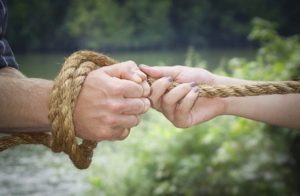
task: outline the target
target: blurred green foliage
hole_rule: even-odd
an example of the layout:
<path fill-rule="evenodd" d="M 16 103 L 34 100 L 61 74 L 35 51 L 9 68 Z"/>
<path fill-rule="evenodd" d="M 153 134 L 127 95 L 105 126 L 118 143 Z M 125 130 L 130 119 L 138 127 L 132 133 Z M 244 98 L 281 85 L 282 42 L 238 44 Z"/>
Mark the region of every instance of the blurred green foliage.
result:
<path fill-rule="evenodd" d="M 157 112 L 152 111 L 146 116 L 145 123 L 138 127 L 139 131 L 134 133 L 136 139 L 130 138 L 123 143 L 112 148 L 102 149 L 97 156 L 111 156 L 110 162 L 102 162 L 92 166 L 92 173 L 89 180 L 94 188 L 87 194 L 94 195 L 128 195 L 132 196 L 147 195 L 185 195 L 189 196 L 202 195 L 298 195 L 300 150 L 300 135 L 298 131 L 268 125 L 241 118 L 224 116 L 186 130 L 176 129 Z M 221 66 L 215 72 L 245 79 L 264 80 L 279 80 L 288 79 L 296 75 L 299 76 L 300 60 L 300 41 L 298 36 L 284 38 L 278 35 L 275 29 L 275 25 L 262 19 L 255 19 L 253 29 L 250 35 L 251 39 L 259 41 L 262 45 L 257 54 L 255 61 L 248 61 L 244 59 L 234 58 L 229 61 L 227 66 Z M 187 60 L 187 66 L 194 66 L 197 58 L 193 55 L 191 50 Z M 196 66 L 202 66 L 206 63 L 199 60 Z"/>
<path fill-rule="evenodd" d="M 242 1 L 234 0 L 186 0 L 182 1 L 170 0 L 141 0 L 137 1 L 131 0 L 56 0 L 30 0 L 26 1 L 8 0 L 9 11 L 8 39 L 15 51 L 67 51 L 82 48 L 107 50 L 108 49 L 129 49 L 184 48 L 191 46 L 196 48 L 213 47 L 219 47 L 223 48 L 249 46 L 246 36 L 250 29 L 250 22 L 253 17 L 258 16 L 278 23 L 281 33 L 288 34 L 300 33 L 300 27 L 299 23 L 300 13 L 299 0 L 246 0 Z"/>

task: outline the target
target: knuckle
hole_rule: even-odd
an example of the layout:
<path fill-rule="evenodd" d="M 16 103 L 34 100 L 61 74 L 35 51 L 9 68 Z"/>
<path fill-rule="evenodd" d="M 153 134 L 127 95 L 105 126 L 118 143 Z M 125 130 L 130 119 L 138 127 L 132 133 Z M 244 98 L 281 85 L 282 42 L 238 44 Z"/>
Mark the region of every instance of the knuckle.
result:
<path fill-rule="evenodd" d="M 110 111 L 115 112 L 120 112 L 118 111 L 122 110 L 123 107 L 122 106 L 119 102 L 113 101 L 108 101 L 107 103 L 107 107 L 108 107 Z"/>
<path fill-rule="evenodd" d="M 137 64 L 132 60 L 128 60 L 127 63 L 129 66 L 137 66 Z"/>
<path fill-rule="evenodd" d="M 107 115 L 103 117 L 103 119 L 104 123 L 110 126 L 113 126 L 117 124 L 118 122 L 116 118 L 110 115 Z"/>
<path fill-rule="evenodd" d="M 123 92 L 123 86 L 119 84 L 115 83 L 116 84 L 112 84 L 110 89 L 111 89 L 112 94 L 117 95 L 121 95 Z"/>

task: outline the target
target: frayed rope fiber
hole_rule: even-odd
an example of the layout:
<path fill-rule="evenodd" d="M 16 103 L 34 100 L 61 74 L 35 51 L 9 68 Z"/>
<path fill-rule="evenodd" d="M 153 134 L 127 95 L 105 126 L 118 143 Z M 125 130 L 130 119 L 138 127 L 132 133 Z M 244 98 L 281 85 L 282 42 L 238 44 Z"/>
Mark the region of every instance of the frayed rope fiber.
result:
<path fill-rule="evenodd" d="M 77 141 L 79 140 L 76 136 L 73 121 L 73 113 L 76 102 L 82 86 L 86 77 L 91 71 L 104 66 L 108 66 L 117 63 L 117 61 L 103 54 L 91 51 L 79 51 L 74 53 L 66 59 L 64 64 L 58 76 L 55 78 L 53 88 L 51 92 L 49 104 L 49 113 L 48 117 L 52 129 L 51 133 L 39 133 L 35 132 L 29 133 L 13 133 L 7 136 L 0 138 L 0 151 L 22 144 L 42 144 L 48 147 L 54 152 L 64 152 L 69 155 L 70 158 L 76 167 L 80 169 L 84 169 L 88 168 L 91 162 L 94 148 L 97 146 L 97 142 L 87 140 Z M 264 95 L 277 94 L 283 94 L 300 93 L 300 81 L 280 81 L 278 82 L 263 82 L 252 85 L 227 86 L 223 85 L 212 86 L 208 85 L 199 85 L 199 97 L 206 97 L 210 98 L 217 97 L 224 97 L 237 96 L 235 97 Z M 150 85 L 156 80 L 152 78 L 147 78 Z M 170 90 L 179 84 L 175 82 L 169 90 Z"/>

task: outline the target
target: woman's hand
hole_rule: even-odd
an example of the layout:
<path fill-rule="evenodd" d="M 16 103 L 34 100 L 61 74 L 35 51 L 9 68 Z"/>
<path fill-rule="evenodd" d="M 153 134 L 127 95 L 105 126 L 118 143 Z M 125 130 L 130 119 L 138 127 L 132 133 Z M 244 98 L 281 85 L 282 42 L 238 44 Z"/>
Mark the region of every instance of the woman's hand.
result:
<path fill-rule="evenodd" d="M 141 65 L 140 69 L 149 76 L 158 79 L 152 84 L 150 98 L 152 107 L 161 112 L 177 127 L 184 128 L 190 127 L 199 123 L 204 122 L 224 113 L 225 109 L 225 101 L 221 98 L 204 98 L 198 97 L 199 90 L 198 88 L 198 84 L 205 84 L 212 85 L 217 84 L 218 79 L 219 76 L 213 74 L 206 70 L 199 68 L 193 68 L 181 66 L 165 67 L 152 67 Z M 171 86 L 172 82 L 182 83 L 170 91 L 166 90 Z"/>

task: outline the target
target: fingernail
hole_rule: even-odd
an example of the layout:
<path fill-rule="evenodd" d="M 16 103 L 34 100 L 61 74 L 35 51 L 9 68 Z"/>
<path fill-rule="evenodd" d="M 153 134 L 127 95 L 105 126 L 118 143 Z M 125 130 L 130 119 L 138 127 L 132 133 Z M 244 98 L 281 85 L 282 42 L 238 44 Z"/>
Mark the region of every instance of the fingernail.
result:
<path fill-rule="evenodd" d="M 194 93 L 197 93 L 201 90 L 197 87 L 193 87 L 192 90 Z"/>
<path fill-rule="evenodd" d="M 193 82 L 189 84 L 191 85 L 189 86 L 193 87 L 197 86 L 197 83 L 195 82 Z"/>
<path fill-rule="evenodd" d="M 133 74 L 133 80 L 134 78 L 135 82 L 140 83 L 142 82 L 142 80 L 140 76 L 136 73 Z"/>
<path fill-rule="evenodd" d="M 174 79 L 170 76 L 166 76 L 165 78 L 170 82 L 174 81 L 172 80 Z"/>

